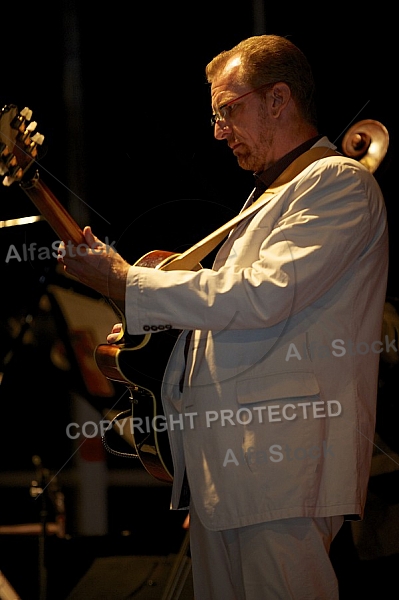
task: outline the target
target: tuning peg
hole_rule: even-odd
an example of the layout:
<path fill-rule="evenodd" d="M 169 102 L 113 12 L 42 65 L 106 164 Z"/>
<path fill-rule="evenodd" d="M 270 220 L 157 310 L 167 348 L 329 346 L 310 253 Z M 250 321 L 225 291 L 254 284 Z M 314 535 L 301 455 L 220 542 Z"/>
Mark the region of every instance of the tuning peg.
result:
<path fill-rule="evenodd" d="M 44 140 L 44 136 L 38 132 L 33 135 L 31 135 L 36 128 L 38 122 L 32 121 L 25 129 L 22 127 L 18 130 L 20 131 L 19 138 L 26 146 L 31 146 L 33 141 L 33 146 L 41 145 Z"/>
<path fill-rule="evenodd" d="M 18 130 L 22 133 L 25 133 L 25 131 L 29 130 L 29 132 L 33 131 L 38 124 L 35 122 L 30 123 L 32 116 L 32 112 L 33 111 L 26 107 L 14 116 L 10 124 L 11 128 Z"/>
<path fill-rule="evenodd" d="M 2 182 L 5 187 L 9 187 L 10 186 L 14 183 L 15 179 L 7 175 L 7 176 L 4 177 L 3 182 Z"/>
<path fill-rule="evenodd" d="M 20 115 L 26 119 L 27 121 L 31 121 L 32 115 L 32 110 L 27 107 L 26 107 L 20 111 Z"/>
<path fill-rule="evenodd" d="M 37 125 L 37 122 L 35 121 L 31 121 L 26 128 L 27 133 L 28 132 L 32 132 L 36 129 Z"/>
<path fill-rule="evenodd" d="M 42 145 L 44 141 L 44 135 L 41 134 L 37 132 L 31 138 L 34 143 L 38 145 Z"/>

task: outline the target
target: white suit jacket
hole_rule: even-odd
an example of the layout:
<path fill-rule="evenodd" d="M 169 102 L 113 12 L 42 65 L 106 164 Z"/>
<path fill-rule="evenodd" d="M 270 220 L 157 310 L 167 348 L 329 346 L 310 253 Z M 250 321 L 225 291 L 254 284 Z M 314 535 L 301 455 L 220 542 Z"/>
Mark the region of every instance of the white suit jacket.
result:
<path fill-rule="evenodd" d="M 187 359 L 183 394 L 178 389 L 184 366 L 184 332 L 176 345 L 166 371 L 163 386 L 164 409 L 170 424 L 169 433 L 174 463 L 172 507 L 177 508 L 185 469 L 188 477 L 192 500 L 205 527 L 215 530 L 232 528 L 269 520 L 302 516 L 363 515 L 373 445 L 379 357 L 382 350 L 381 327 L 386 287 L 388 252 L 386 214 L 381 192 L 373 176 L 357 161 L 340 156 L 324 158 L 312 164 L 257 210 L 256 214 L 236 227 L 219 251 L 213 269 L 165 272 L 141 267 L 130 268 L 125 302 L 128 333 L 141 335 L 145 326 L 168 326 L 193 332 Z M 317 145 L 335 147 L 324 137 Z"/>

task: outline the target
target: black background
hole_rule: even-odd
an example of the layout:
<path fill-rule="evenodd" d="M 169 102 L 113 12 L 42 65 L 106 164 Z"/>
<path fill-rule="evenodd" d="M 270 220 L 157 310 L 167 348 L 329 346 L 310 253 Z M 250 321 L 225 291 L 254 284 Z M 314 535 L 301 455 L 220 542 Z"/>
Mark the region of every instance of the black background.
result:
<path fill-rule="evenodd" d="M 252 189 L 252 175 L 239 169 L 226 145 L 215 142 L 210 125 L 210 93 L 204 77 L 204 66 L 214 55 L 253 34 L 266 33 L 287 36 L 304 51 L 312 65 L 318 89 L 319 130 L 339 146 L 346 129 L 361 119 L 375 119 L 385 124 L 390 136 L 389 152 L 376 174 L 385 197 L 389 221 L 391 262 L 388 295 L 398 296 L 395 173 L 398 152 L 396 106 L 397 59 L 395 17 L 387 3 L 354 9 L 346 2 L 312 8 L 255 2 L 131 3 L 114 2 L 107 5 L 63 2 L 10 5 L 1 12 L 0 105 L 29 106 L 46 140 L 46 154 L 39 162 L 40 175 L 81 226 L 89 223 L 100 238 L 107 237 L 131 263 L 152 249 L 182 251 L 234 216 Z M 71 453 L 64 439 L 65 424 L 69 421 L 68 380 L 48 361 L 48 344 L 53 334 L 53 321 L 42 326 L 39 346 L 22 348 L 4 380 L 1 392 L 1 472 L 31 469 L 31 454 L 40 454 L 49 468 L 57 470 Z M 1 325 L 1 353 L 4 358 L 13 344 L 9 318 L 21 319 L 36 308 L 44 274 L 51 281 L 55 276 L 55 260 L 4 261 L 12 243 L 18 249 L 34 240 L 38 246 L 49 246 L 57 238 L 47 224 L 43 222 L 0 229 Z M 153 531 L 162 522 L 167 535 L 176 522 L 167 521 L 169 491 L 162 488 L 156 499 L 162 503 L 155 508 L 143 490 L 138 509 L 134 490 L 110 491 L 110 532 L 131 528 L 138 534 L 129 552 L 165 551 L 154 544 Z M 36 209 L 18 186 L 0 189 L 0 221 L 38 214 Z M 35 519 L 34 507 L 18 492 L 2 489 L 0 503 L 3 524 Z M 144 517 L 138 523 L 131 507 Z M 111 468 L 123 463 L 109 459 Z M 18 431 L 13 425 L 18 414 Z"/>
<path fill-rule="evenodd" d="M 281 10 L 258 3 L 242 2 L 232 7 L 220 2 L 205 2 L 187 7 L 179 3 L 143 6 L 129 10 L 115 2 L 112 8 L 89 10 L 74 2 L 37 5 L 29 9 L 29 17 L 22 21 L 19 11 L 8 19 L 10 26 L 3 36 L 3 73 L 0 95 L 1 104 L 13 103 L 30 106 L 39 129 L 46 137 L 47 155 L 40 161 L 42 177 L 81 225 L 90 223 L 99 236 L 116 240 L 120 251 L 132 262 L 154 247 L 170 250 L 180 250 L 192 244 L 237 212 L 252 187 L 252 175 L 239 169 L 234 158 L 224 144 L 215 143 L 209 123 L 210 96 L 204 75 L 205 64 L 219 51 L 256 32 L 274 33 L 287 36 L 306 53 L 313 67 L 318 89 L 319 129 L 339 145 L 343 134 L 351 124 L 365 118 L 377 119 L 387 127 L 391 137 L 389 154 L 377 174 L 389 206 L 394 203 L 393 170 L 397 143 L 394 35 L 393 14 L 382 6 L 372 12 L 340 10 L 318 14 L 306 9 Z M 1 190 L 1 213 L 3 218 L 37 213 L 18 190 Z"/>

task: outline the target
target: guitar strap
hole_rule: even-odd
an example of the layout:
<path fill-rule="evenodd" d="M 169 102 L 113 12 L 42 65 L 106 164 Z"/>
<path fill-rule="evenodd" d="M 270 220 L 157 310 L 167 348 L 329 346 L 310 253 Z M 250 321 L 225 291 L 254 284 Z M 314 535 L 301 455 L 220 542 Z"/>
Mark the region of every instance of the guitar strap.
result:
<path fill-rule="evenodd" d="M 197 243 L 181 254 L 174 255 L 165 262 L 160 264 L 158 268 L 165 271 L 174 270 L 194 270 L 200 263 L 228 234 L 239 222 L 255 213 L 265 204 L 269 201 L 271 196 L 275 195 L 281 191 L 285 186 L 308 166 L 317 160 L 331 156 L 341 156 L 338 152 L 327 147 L 313 147 L 302 154 L 296 159 L 284 170 L 264 193 L 251 205 L 242 211 L 231 220 Z"/>

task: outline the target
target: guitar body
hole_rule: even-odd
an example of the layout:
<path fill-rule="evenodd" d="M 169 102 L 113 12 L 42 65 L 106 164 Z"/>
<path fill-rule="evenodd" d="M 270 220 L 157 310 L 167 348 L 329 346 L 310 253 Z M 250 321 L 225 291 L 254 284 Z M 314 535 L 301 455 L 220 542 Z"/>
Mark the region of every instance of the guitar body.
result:
<path fill-rule="evenodd" d="M 110 380 L 122 383 L 127 386 L 132 404 L 132 418 L 129 433 L 132 437 L 135 450 L 145 469 L 155 478 L 167 483 L 171 483 L 173 478 L 173 470 L 168 438 L 167 426 L 162 407 L 161 396 L 161 388 L 163 375 L 167 360 L 176 340 L 179 331 L 175 330 L 168 331 L 146 336 L 132 336 L 127 344 L 100 344 L 95 351 L 95 360 L 100 371 Z"/>
<path fill-rule="evenodd" d="M 95 351 L 95 360 L 100 370 L 108 379 L 125 384 L 129 390 L 132 403 L 132 418 L 130 433 L 132 437 L 135 450 L 145 469 L 155 478 L 170 484 L 173 479 L 173 467 L 169 444 L 166 418 L 163 411 L 161 397 L 161 388 L 165 367 L 180 331 L 172 328 L 154 334 L 148 333 L 143 335 L 122 337 L 121 342 L 113 344 L 100 344 Z M 155 250 L 145 255 L 134 264 L 138 266 L 160 269 L 177 255 L 173 253 Z"/>

